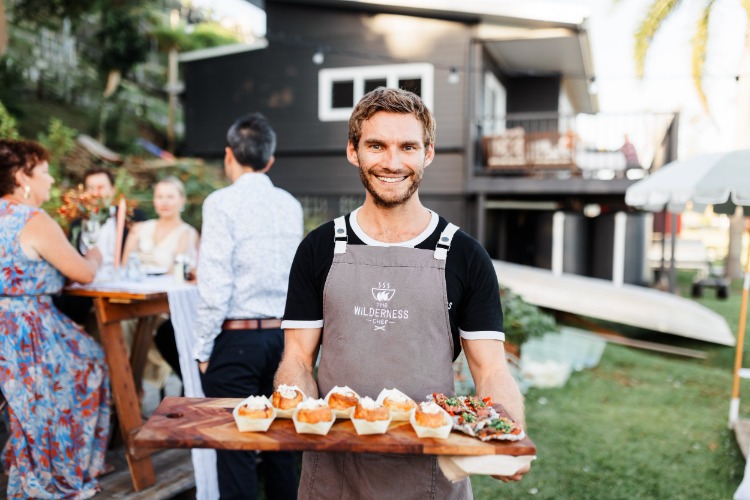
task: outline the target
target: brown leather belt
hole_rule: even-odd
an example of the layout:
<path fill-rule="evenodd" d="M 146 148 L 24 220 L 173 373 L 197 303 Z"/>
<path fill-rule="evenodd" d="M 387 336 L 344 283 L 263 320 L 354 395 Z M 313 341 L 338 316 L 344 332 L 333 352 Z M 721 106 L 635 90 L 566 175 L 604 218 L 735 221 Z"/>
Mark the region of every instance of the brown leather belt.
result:
<path fill-rule="evenodd" d="M 263 319 L 231 319 L 225 320 L 222 324 L 222 330 L 248 330 L 271 329 L 281 328 L 281 319 L 275 318 L 265 318 Z"/>

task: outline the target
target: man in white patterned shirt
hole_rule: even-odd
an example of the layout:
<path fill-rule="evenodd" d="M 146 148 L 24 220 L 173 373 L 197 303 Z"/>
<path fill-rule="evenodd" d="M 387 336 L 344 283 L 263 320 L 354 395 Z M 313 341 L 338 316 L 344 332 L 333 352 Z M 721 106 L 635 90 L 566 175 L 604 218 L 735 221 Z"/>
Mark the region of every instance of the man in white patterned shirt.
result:
<path fill-rule="evenodd" d="M 225 173 L 233 184 L 208 196 L 203 205 L 203 220 L 198 273 L 198 286 L 200 297 L 197 325 L 198 340 L 194 348 L 194 355 L 199 364 L 204 393 L 209 397 L 246 397 L 252 395 L 272 396 L 273 378 L 284 348 L 284 338 L 280 318 L 284 311 L 290 267 L 303 232 L 303 213 L 300 203 L 287 192 L 274 186 L 266 174 L 274 161 L 276 135 L 266 118 L 258 112 L 240 117 L 228 130 L 225 152 Z M 252 452 L 217 450 L 217 469 L 221 498 L 255 498 L 257 489 L 256 454 Z M 262 460 L 266 497 L 276 499 L 297 498 L 297 483 L 294 454 L 290 452 L 262 452 Z"/>

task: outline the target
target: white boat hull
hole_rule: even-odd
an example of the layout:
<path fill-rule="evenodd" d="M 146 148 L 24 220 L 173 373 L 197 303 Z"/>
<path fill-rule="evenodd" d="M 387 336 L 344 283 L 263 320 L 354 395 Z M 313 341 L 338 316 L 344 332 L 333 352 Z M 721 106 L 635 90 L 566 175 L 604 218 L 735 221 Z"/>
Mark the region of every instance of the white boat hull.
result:
<path fill-rule="evenodd" d="M 493 264 L 500 284 L 510 289 L 531 304 L 546 308 L 633 326 L 727 346 L 735 346 L 735 339 L 725 319 L 713 311 L 691 300 L 653 289 L 626 284 L 618 286 L 607 280 L 568 274 L 554 275 L 551 271 L 494 260 Z"/>

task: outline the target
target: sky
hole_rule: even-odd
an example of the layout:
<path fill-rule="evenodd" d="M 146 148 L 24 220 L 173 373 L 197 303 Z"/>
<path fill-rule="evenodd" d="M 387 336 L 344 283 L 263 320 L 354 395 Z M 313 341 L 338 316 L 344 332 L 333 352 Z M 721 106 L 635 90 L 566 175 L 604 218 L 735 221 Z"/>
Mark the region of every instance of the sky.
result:
<path fill-rule="evenodd" d="M 705 2 L 698 0 L 683 1 L 673 16 L 668 19 L 653 41 L 647 57 L 644 80 L 637 80 L 633 52 L 635 31 L 651 0 L 580 0 L 572 2 L 568 0 L 562 2 L 588 6 L 590 10 L 588 24 L 598 86 L 601 112 L 664 111 L 680 111 L 680 158 L 686 158 L 700 153 L 731 149 L 734 145 L 734 126 L 736 119 L 736 76 L 739 70 L 742 53 L 747 16 L 738 0 L 716 0 L 709 28 L 709 39 L 705 69 L 704 88 L 708 98 L 710 114 L 701 107 L 690 73 L 691 55 L 691 41 L 701 9 Z"/>

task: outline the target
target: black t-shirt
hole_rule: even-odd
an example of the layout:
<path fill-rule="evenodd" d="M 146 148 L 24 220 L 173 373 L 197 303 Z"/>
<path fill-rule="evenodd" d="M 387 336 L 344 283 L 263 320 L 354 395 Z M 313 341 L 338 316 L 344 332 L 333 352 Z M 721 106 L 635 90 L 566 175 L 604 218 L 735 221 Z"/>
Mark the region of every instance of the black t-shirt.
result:
<path fill-rule="evenodd" d="M 498 282 L 491 260 L 485 249 L 473 238 L 459 230 L 455 234 L 447 257 L 445 271 L 450 324 L 454 342 L 454 360 L 461 351 L 459 338 L 472 339 L 493 339 L 504 340 L 503 321 Z M 293 328 L 317 328 L 323 325 L 323 290 L 334 257 L 334 224 L 331 220 L 309 233 L 299 245 L 291 268 L 284 320 L 293 323 Z M 415 244 L 415 248 L 433 250 L 436 246 L 440 235 L 449 222 L 439 216 L 436 228 L 421 241 Z M 348 245 L 360 245 L 365 244 L 352 227 L 349 213 L 346 217 Z"/>

